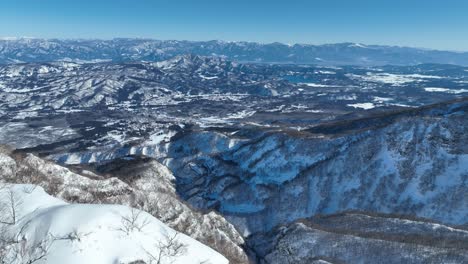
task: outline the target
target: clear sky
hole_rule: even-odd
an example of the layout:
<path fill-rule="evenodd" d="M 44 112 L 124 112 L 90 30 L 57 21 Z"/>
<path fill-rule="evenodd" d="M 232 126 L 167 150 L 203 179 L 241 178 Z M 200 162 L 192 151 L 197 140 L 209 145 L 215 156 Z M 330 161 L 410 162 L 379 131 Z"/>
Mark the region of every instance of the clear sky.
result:
<path fill-rule="evenodd" d="M 342 42 L 356 42 L 368 44 L 383 44 L 468 51 L 468 0 L 283 0 L 100 0 L 0 0 L 0 37 L 20 36 L 54 38 L 93 38 L 136 37 L 162 39 L 210 40 L 215 39 L 231 41 L 238 40 L 263 42 L 304 43 L 318 44 Z"/>

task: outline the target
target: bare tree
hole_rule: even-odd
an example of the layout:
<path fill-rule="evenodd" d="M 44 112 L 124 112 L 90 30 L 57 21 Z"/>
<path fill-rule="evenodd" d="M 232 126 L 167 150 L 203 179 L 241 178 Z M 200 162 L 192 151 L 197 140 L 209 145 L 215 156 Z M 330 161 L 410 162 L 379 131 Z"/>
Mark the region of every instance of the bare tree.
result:
<path fill-rule="evenodd" d="M 165 234 L 162 240 L 159 241 L 156 245 L 157 250 L 157 254 L 153 254 L 145 249 L 146 254 L 147 253 L 150 263 L 151 264 L 161 264 L 163 263 L 168 264 L 172 263 L 179 257 L 186 254 L 187 249 L 187 245 L 182 243 L 178 241 L 178 237 L 179 233 L 175 231 L 174 235 Z"/>
<path fill-rule="evenodd" d="M 142 216 L 143 211 L 133 208 L 131 208 L 130 213 L 126 215 L 122 215 L 121 218 L 121 226 L 118 230 L 123 232 L 127 235 L 135 231 L 142 232 L 143 230 L 150 222 L 148 218 L 144 216 Z"/>
<path fill-rule="evenodd" d="M 289 245 L 285 243 L 280 243 L 277 246 L 278 251 L 280 252 L 282 256 L 285 256 L 288 264 L 291 263 L 295 263 L 298 262 L 294 260 L 294 256 L 296 256 L 298 255 L 298 251 L 297 253 L 296 250 Z"/>
<path fill-rule="evenodd" d="M 28 194 L 31 194 L 37 187 L 37 185 L 25 185 L 22 189 L 24 190 L 22 191 Z"/>
<path fill-rule="evenodd" d="M 50 234 L 44 239 L 38 243 L 30 245 L 28 245 L 28 241 L 25 235 L 24 236 L 24 231 L 30 223 L 32 221 L 28 221 L 24 223 L 14 236 L 8 236 L 5 231 L 7 226 L 3 226 L 1 231 L 0 238 L 0 264 L 32 264 L 46 258 L 52 245 L 55 241 L 54 237 Z"/>
<path fill-rule="evenodd" d="M 136 202 L 135 200 L 136 207 L 150 214 L 159 219 L 163 218 L 162 217 L 160 209 L 160 204 L 167 204 L 168 197 L 166 195 L 162 195 L 158 196 L 158 199 L 152 198 L 150 198 L 150 194 L 143 194 L 139 195 L 136 195 Z"/>
<path fill-rule="evenodd" d="M 3 193 L 0 203 L 0 264 L 32 264 L 46 257 L 54 241 L 55 241 L 51 235 L 47 235 L 45 239 L 35 244 L 28 244 L 27 236 L 24 233 L 31 222 L 31 219 L 23 223 L 23 219 L 18 214 L 18 209 L 24 201 L 16 195 L 10 184 L 1 184 L 0 189 Z M 33 193 L 35 186 L 25 186 L 22 190 L 26 193 Z"/>
<path fill-rule="evenodd" d="M 92 232 L 85 233 L 81 232 L 76 229 L 73 230 L 73 231 L 65 235 L 60 236 L 52 235 L 54 241 L 63 240 L 68 240 L 72 242 L 78 241 L 79 242 L 80 242 L 82 238 L 91 234 Z"/>
<path fill-rule="evenodd" d="M 31 264 L 46 258 L 52 245 L 55 241 L 52 236 L 48 235 L 45 239 L 36 244 L 32 245 L 28 247 L 26 238 L 20 241 L 20 247 L 14 247 L 15 254 L 20 261 L 19 263 L 24 264 Z"/>
<path fill-rule="evenodd" d="M 7 189 L 5 193 L 0 202 L 0 224 L 13 225 L 17 224 L 17 209 L 22 203 L 22 199 L 18 198 L 15 194 L 13 190 L 7 186 L 2 186 L 1 185 L 0 190 L 5 189 Z"/>

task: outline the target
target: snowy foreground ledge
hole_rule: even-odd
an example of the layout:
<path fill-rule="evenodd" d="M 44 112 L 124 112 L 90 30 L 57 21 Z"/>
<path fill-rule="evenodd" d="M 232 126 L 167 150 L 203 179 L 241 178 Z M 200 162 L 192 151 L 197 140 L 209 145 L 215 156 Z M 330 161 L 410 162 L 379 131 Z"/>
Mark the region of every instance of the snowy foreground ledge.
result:
<path fill-rule="evenodd" d="M 29 263 L 74 264 L 86 264 L 155 263 L 184 263 L 228 263 L 227 259 L 212 249 L 193 239 L 170 228 L 157 219 L 145 212 L 119 205 L 70 204 L 49 195 L 41 188 L 31 185 L 14 184 L 0 186 L 0 263 L 17 264 Z"/>

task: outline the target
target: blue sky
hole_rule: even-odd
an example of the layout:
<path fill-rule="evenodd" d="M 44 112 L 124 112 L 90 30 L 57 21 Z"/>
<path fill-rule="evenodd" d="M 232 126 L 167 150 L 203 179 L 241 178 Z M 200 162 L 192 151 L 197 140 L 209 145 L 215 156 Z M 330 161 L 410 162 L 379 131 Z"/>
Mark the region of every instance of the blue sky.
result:
<path fill-rule="evenodd" d="M 320 44 L 342 42 L 358 42 L 368 44 L 384 44 L 468 51 L 468 0 L 292 0 L 281 1 L 269 0 L 142 0 L 0 0 L 0 37 L 21 36 L 55 38 L 89 38 L 140 37 L 162 39 L 210 40 L 217 39 L 230 41 L 239 40 L 264 42 L 303 43 Z"/>

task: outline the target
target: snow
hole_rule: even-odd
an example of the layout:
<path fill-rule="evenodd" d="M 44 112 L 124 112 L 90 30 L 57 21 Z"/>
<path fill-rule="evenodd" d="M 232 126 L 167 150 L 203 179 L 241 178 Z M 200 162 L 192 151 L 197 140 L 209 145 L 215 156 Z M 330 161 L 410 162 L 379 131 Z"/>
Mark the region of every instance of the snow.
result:
<path fill-rule="evenodd" d="M 157 62 L 152 65 L 156 65 L 154 66 L 164 69 L 170 69 L 176 66 L 174 63 L 174 61 L 168 60 L 165 61 Z"/>
<path fill-rule="evenodd" d="M 61 263 L 76 264 L 87 263 L 91 264 L 116 263 L 127 263 L 139 260 L 143 260 L 149 263 L 150 259 L 148 252 L 156 256 L 159 252 L 158 243 L 167 244 L 167 238 L 176 236 L 178 242 L 186 245 L 186 251 L 176 257 L 164 257 L 162 263 L 199 263 L 203 261 L 209 261 L 209 263 L 228 263 L 227 259 L 210 248 L 185 235 L 178 233 L 147 213 L 121 205 L 83 204 L 68 204 L 45 193 L 42 188 L 31 185 L 24 185 L 16 184 L 7 186 L 0 190 L 0 197 L 12 194 L 18 202 L 16 207 L 18 219 L 15 225 L 0 224 L 7 229 L 2 235 L 12 238 L 17 234 L 21 242 L 10 245 L 8 252 L 4 259 L 11 260 L 14 256 L 15 248 L 27 255 L 37 255 L 37 249 L 34 245 L 46 245 L 48 248 L 46 257 L 34 263 L 63 264 Z M 138 228 L 125 229 L 124 217 L 129 217 L 137 214 L 135 224 Z M 26 260 L 15 259 L 12 263 L 22 263 Z"/>
<path fill-rule="evenodd" d="M 311 83 L 299 83 L 305 85 L 309 87 L 323 88 L 330 87 L 335 87 L 333 86 L 321 84 Z"/>
<path fill-rule="evenodd" d="M 80 64 L 90 64 L 94 63 L 96 64 L 100 63 L 109 62 L 112 60 L 108 59 L 97 59 L 85 60 L 79 59 L 65 58 L 61 60 L 56 61 L 59 62 L 64 62 Z"/>
<path fill-rule="evenodd" d="M 38 71 L 39 74 L 44 74 L 49 73 L 50 69 L 49 68 L 45 66 L 41 66 Z"/>
<path fill-rule="evenodd" d="M 438 87 L 427 87 L 423 89 L 427 92 L 444 92 L 454 94 L 464 93 L 468 92 L 468 89 L 453 89 Z"/>
<path fill-rule="evenodd" d="M 352 104 L 348 104 L 346 105 L 354 108 L 361 108 L 366 110 L 374 108 L 376 106 L 372 103 L 368 103 L 370 102 L 366 103 L 360 103 Z"/>
<path fill-rule="evenodd" d="M 446 92 L 450 90 L 451 89 L 444 88 L 432 87 L 428 87 L 423 89 L 426 91 L 431 92 Z"/>
<path fill-rule="evenodd" d="M 374 102 L 381 103 L 387 102 L 393 100 L 392 98 L 381 97 L 375 96 L 373 100 Z"/>
<path fill-rule="evenodd" d="M 349 46 L 349 47 L 364 48 L 369 48 L 365 45 L 360 43 L 355 43 L 350 45 Z"/>
<path fill-rule="evenodd" d="M 357 100 L 357 96 L 354 94 L 350 95 L 348 95 L 336 96 L 335 99 L 338 100 L 344 100 L 348 101 Z"/>
<path fill-rule="evenodd" d="M 229 119 L 241 119 L 249 117 L 255 114 L 256 112 L 257 111 L 252 111 L 245 110 L 235 113 L 233 113 L 229 115 L 228 116 Z"/>
<path fill-rule="evenodd" d="M 166 131 L 162 130 L 158 132 L 151 135 L 150 135 L 149 139 L 146 143 L 150 144 L 151 145 L 158 145 L 162 143 L 160 142 L 165 142 L 171 140 L 169 139 L 177 133 L 174 131 Z"/>
<path fill-rule="evenodd" d="M 444 77 L 431 75 L 411 74 L 401 74 L 381 73 L 377 73 L 367 72 L 366 75 L 346 74 L 349 78 L 356 79 L 361 79 L 365 81 L 372 82 L 382 83 L 387 84 L 391 84 L 394 86 L 400 86 L 404 84 L 415 82 L 424 82 L 428 79 L 441 79 Z"/>
<path fill-rule="evenodd" d="M 414 107 L 416 106 L 406 105 L 408 104 L 394 103 L 390 103 L 389 105 L 397 106 L 402 107 Z"/>
<path fill-rule="evenodd" d="M 218 79 L 218 77 L 216 76 L 207 76 L 200 74 L 199 73 L 199 77 L 201 77 L 203 79 L 207 80 Z"/>
<path fill-rule="evenodd" d="M 333 71 L 317 70 L 319 71 L 315 71 L 314 73 L 319 74 L 332 75 L 337 73 Z"/>
<path fill-rule="evenodd" d="M 110 131 L 109 133 L 108 131 L 106 138 L 107 138 L 117 143 L 121 143 L 125 141 L 125 135 L 120 134 L 116 131 Z"/>

